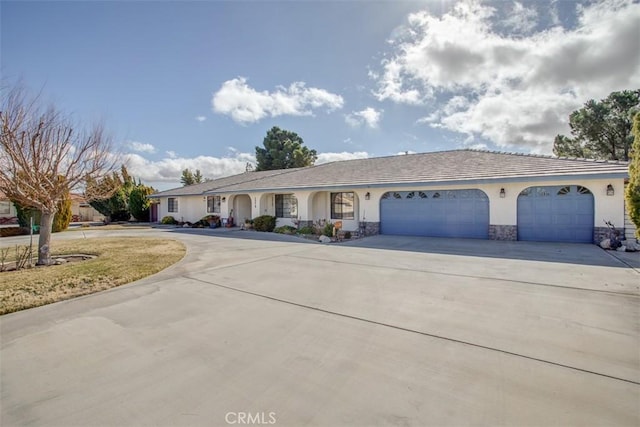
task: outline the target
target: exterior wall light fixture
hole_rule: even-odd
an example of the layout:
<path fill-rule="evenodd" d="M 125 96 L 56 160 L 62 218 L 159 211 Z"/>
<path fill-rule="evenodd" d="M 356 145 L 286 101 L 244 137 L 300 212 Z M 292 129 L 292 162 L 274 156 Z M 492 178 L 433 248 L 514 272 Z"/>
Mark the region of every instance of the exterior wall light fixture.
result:
<path fill-rule="evenodd" d="M 615 194 L 614 189 L 612 185 L 613 184 L 608 184 L 606 190 L 606 195 L 609 196 L 613 196 Z"/>
<path fill-rule="evenodd" d="M 365 195 L 365 200 L 370 200 L 370 192 L 367 192 Z"/>
<path fill-rule="evenodd" d="M 226 202 L 226 197 L 222 197 L 221 201 L 224 202 Z"/>
<path fill-rule="evenodd" d="M 505 198 L 506 196 L 506 192 L 504 188 L 501 188 L 500 191 L 499 196 L 500 194 L 500 198 Z"/>

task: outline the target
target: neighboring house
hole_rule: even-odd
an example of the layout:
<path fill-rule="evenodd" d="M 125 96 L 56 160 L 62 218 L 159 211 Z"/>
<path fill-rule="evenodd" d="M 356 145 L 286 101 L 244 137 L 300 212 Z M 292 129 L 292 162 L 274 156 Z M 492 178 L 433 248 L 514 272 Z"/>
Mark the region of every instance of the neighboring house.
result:
<path fill-rule="evenodd" d="M 470 150 L 449 151 L 341 161 L 303 168 L 245 173 L 194 185 L 156 193 L 150 197 L 159 200 L 159 219 L 169 214 L 178 220 L 193 222 L 208 214 L 217 214 L 223 217 L 234 216 L 236 223 L 265 214 L 277 216 L 279 226 L 287 224 L 302 226 L 324 221 L 342 221 L 343 229 L 366 234 L 386 234 L 514 240 L 579 242 L 599 241 L 610 232 L 603 221 L 610 221 L 622 230 L 625 224 L 624 183 L 628 176 L 628 162 L 588 160 Z"/>
<path fill-rule="evenodd" d="M 0 191 L 0 225 L 16 224 L 18 223 L 16 209 L 12 202 L 8 199 L 4 193 Z"/>
<path fill-rule="evenodd" d="M 71 198 L 72 222 L 89 221 L 103 221 L 105 217 L 87 203 L 83 195 L 74 193 L 71 193 Z M 12 202 L 6 197 L 4 193 L 0 192 L 0 225 L 5 224 L 18 224 L 16 209 Z"/>
<path fill-rule="evenodd" d="M 101 222 L 105 220 L 105 216 L 101 214 L 90 205 L 82 194 L 74 193 L 70 193 L 71 198 L 72 222 Z"/>

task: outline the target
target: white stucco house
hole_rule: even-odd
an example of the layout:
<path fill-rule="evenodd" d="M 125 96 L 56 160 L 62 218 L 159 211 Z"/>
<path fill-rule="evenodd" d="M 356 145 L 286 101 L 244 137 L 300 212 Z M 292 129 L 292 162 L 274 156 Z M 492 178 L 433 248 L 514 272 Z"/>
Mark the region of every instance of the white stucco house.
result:
<path fill-rule="evenodd" d="M 14 205 L 4 193 L 5 192 L 0 191 L 0 226 L 5 225 L 13 225 L 17 224 L 17 213 Z"/>
<path fill-rule="evenodd" d="M 342 221 L 343 229 L 366 234 L 390 234 L 512 240 L 579 242 L 596 242 L 609 233 L 604 221 L 609 221 L 622 230 L 625 223 L 624 186 L 628 176 L 628 163 L 493 152 L 468 149 L 332 162 L 304 168 L 245 173 L 190 186 L 155 193 L 150 197 L 159 202 L 158 218 L 170 215 L 178 220 L 194 222 L 206 215 L 216 214 L 224 218 L 232 216 L 236 223 L 265 214 L 276 216 L 278 225 L 299 223 L 300 227 L 320 221 Z"/>

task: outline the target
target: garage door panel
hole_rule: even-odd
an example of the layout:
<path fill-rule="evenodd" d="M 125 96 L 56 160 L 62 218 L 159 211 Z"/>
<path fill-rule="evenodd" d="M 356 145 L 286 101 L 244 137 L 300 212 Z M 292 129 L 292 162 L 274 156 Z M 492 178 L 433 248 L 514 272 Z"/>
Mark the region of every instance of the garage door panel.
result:
<path fill-rule="evenodd" d="M 518 240 L 573 242 L 591 242 L 593 237 L 594 211 L 594 199 L 590 191 L 583 186 L 531 187 L 522 191 L 518 197 L 517 204 Z"/>
<path fill-rule="evenodd" d="M 479 190 L 464 190 L 424 191 L 416 190 L 414 191 L 385 193 L 381 201 L 381 233 L 386 234 L 415 235 L 438 237 L 461 237 L 488 238 L 489 218 L 489 204 L 487 195 Z"/>

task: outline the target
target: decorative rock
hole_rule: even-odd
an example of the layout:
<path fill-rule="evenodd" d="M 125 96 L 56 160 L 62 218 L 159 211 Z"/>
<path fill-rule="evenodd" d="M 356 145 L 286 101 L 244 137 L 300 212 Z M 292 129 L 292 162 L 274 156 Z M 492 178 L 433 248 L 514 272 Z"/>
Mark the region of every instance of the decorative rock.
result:
<path fill-rule="evenodd" d="M 611 242 L 609 238 L 602 240 L 600 243 L 600 247 L 604 249 L 610 249 L 611 247 Z"/>
<path fill-rule="evenodd" d="M 57 258 L 59 259 L 54 259 L 53 262 L 56 266 L 57 265 L 63 264 L 68 262 L 66 259 L 62 258 Z"/>
<path fill-rule="evenodd" d="M 627 250 L 632 252 L 639 251 L 640 251 L 640 244 L 638 243 L 632 243 L 627 246 Z"/>
<path fill-rule="evenodd" d="M 319 241 L 322 243 L 330 243 L 332 239 L 324 235 L 322 235 L 319 237 Z"/>

